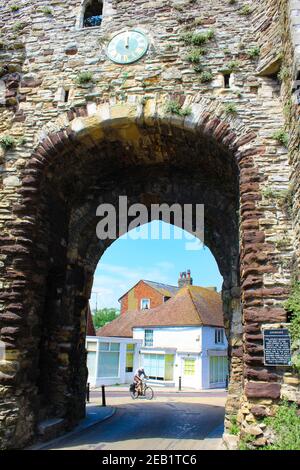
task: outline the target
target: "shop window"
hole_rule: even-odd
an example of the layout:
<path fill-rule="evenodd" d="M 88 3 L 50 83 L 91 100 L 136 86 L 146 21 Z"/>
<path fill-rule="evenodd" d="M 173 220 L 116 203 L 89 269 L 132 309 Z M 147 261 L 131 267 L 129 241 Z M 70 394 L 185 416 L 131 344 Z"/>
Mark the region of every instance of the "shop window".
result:
<path fill-rule="evenodd" d="M 210 384 L 219 384 L 224 385 L 226 382 L 228 374 L 228 361 L 227 357 L 210 356 L 209 366 L 210 368 L 209 374 L 210 378 Z"/>
<path fill-rule="evenodd" d="M 98 362 L 98 369 L 99 377 L 104 378 L 118 378 L 119 374 L 120 352 L 119 354 L 120 348 L 120 343 L 115 343 L 101 342 L 100 344 Z"/>

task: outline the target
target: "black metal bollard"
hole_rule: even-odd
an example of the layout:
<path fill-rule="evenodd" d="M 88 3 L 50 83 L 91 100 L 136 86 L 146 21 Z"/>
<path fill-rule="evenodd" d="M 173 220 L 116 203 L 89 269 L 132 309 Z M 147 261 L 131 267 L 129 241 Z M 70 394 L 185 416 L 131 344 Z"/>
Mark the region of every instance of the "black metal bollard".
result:
<path fill-rule="evenodd" d="M 106 400 L 105 391 L 105 387 L 106 386 L 102 385 L 102 406 L 105 407 L 106 405 Z"/>
<path fill-rule="evenodd" d="M 225 389 L 228 390 L 229 381 L 229 377 L 227 374 L 226 376 Z"/>
<path fill-rule="evenodd" d="M 178 391 L 181 391 L 182 387 L 182 378 L 180 375 L 179 380 L 179 386 Z"/>
<path fill-rule="evenodd" d="M 87 383 L 86 390 L 86 400 L 89 404 L 90 400 L 90 383 Z"/>

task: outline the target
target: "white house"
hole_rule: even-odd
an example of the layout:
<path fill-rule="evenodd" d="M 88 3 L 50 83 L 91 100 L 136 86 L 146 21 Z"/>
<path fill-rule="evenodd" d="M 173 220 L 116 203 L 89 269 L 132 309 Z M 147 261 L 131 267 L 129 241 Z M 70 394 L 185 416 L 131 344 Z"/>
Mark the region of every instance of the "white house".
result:
<path fill-rule="evenodd" d="M 143 341 L 131 338 L 113 338 L 94 336 L 88 336 L 86 340 L 88 376 L 88 381 L 92 387 L 98 387 L 102 385 L 111 385 L 128 383 L 132 382 L 133 373 L 139 367 L 139 352 Z"/>
<path fill-rule="evenodd" d="M 97 337 L 87 337 L 89 380 L 92 385 L 132 382 L 134 369 L 139 366 L 143 366 L 152 383 L 170 386 L 178 386 L 181 377 L 182 387 L 189 387 L 197 389 L 206 389 L 220 387 L 225 387 L 228 373 L 227 349 L 228 345 L 224 329 L 222 305 L 220 294 L 210 289 L 189 285 L 182 288 L 169 300 L 158 307 L 144 311 L 127 312 L 121 315 L 115 320 L 98 330 Z M 133 362 L 127 355 L 134 344 Z M 94 350 L 90 351 L 92 343 Z"/>

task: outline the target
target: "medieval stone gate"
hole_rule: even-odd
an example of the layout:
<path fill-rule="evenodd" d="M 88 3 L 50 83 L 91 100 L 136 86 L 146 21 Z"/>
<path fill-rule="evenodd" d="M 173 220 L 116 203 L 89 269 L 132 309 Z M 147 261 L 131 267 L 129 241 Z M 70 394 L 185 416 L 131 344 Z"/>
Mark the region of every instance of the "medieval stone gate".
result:
<path fill-rule="evenodd" d="M 292 28 L 297 24 L 297 1 L 237 1 L 159 0 L 155 1 L 99 0 L 38 1 L 1 2 L 0 81 L 1 200 L 0 205 L 1 246 L 0 257 L 0 338 L 5 346 L 5 359 L 0 362 L 0 448 L 23 447 L 36 436 L 39 421 L 48 418 L 62 418 L 66 430 L 84 416 L 86 375 L 85 344 L 86 311 L 95 267 L 107 245 L 96 238 L 96 209 L 100 202 L 117 204 L 118 195 L 127 195 L 130 202 L 205 203 L 205 241 L 214 254 L 224 279 L 223 291 L 224 311 L 230 347 L 231 369 L 226 425 L 231 414 L 237 414 L 243 432 L 247 433 L 250 426 L 259 428 L 255 418 L 267 414 L 280 397 L 291 392 L 286 369 L 268 369 L 263 366 L 261 324 L 286 321 L 282 301 L 288 297 L 291 275 L 298 251 L 297 123 L 298 103 L 291 94 L 293 80 L 297 78 L 297 36 Z M 116 33 L 132 30 L 141 31 L 150 43 L 147 52 L 138 62 L 120 65 L 109 60 L 106 54 L 107 46 Z M 90 26 L 86 22 L 86 12 L 98 13 L 100 3 L 103 15 L 102 23 Z M 280 191 L 286 198 L 273 198 Z M 281 202 L 293 200 L 293 206 Z"/>

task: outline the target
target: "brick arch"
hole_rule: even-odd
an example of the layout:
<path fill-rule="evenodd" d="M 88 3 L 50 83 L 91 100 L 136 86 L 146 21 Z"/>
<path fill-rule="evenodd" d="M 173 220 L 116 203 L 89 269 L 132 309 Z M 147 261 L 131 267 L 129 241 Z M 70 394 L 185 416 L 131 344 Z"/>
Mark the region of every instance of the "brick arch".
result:
<path fill-rule="evenodd" d="M 67 283 L 73 294 L 72 301 L 55 297 L 55 302 L 62 301 L 63 325 L 57 332 L 51 322 L 47 324 L 61 339 L 62 346 L 53 352 L 59 359 L 60 367 L 65 368 L 65 374 L 58 384 L 62 394 L 72 392 L 74 396 L 66 402 L 55 404 L 54 415 L 67 417 L 65 427 L 73 424 L 84 414 L 84 382 L 86 375 L 82 358 L 84 354 L 84 334 L 87 300 L 91 283 L 91 274 L 70 258 L 67 269 L 59 265 L 44 278 L 42 274 L 44 261 L 35 255 L 34 244 L 43 251 L 43 222 L 38 227 L 37 220 L 41 214 L 39 202 L 43 197 L 43 183 L 46 173 L 63 160 L 72 166 L 72 155 L 87 153 L 97 145 L 108 140 L 123 142 L 125 147 L 140 150 L 140 130 L 166 129 L 170 132 L 199 136 L 231 155 L 239 169 L 239 183 L 241 210 L 241 283 L 245 325 L 244 348 L 241 341 L 242 325 L 239 306 L 239 292 L 224 292 L 225 298 L 240 329 L 239 335 L 234 336 L 232 360 L 235 378 L 232 382 L 227 409 L 228 413 L 235 411 L 242 392 L 240 381 L 244 363 L 246 366 L 244 373 L 246 383 L 243 389 L 250 397 L 264 396 L 278 398 L 279 386 L 272 374 L 262 368 L 261 348 L 258 331 L 261 320 L 284 319 L 284 310 L 265 303 L 265 297 L 270 296 L 280 298 L 286 293 L 278 288 L 270 292 L 264 289 L 263 276 L 272 267 L 267 263 L 270 259 L 264 233 L 259 227 L 258 220 L 262 215 L 256 206 L 256 201 L 261 200 L 260 185 L 262 178 L 255 165 L 254 156 L 264 153 L 264 149 L 254 133 L 248 130 L 239 119 L 225 118 L 224 113 L 217 106 L 205 100 L 190 104 L 193 113 L 185 118 L 178 116 L 166 116 L 164 110 L 165 103 L 149 100 L 145 103 L 123 104 L 105 104 L 74 109 L 44 129 L 42 138 L 23 171 L 22 184 L 18 192 L 18 200 L 13 209 L 17 218 L 10 228 L 12 236 L 8 236 L 2 251 L 11 261 L 7 271 L 12 287 L 7 296 L 7 314 L 6 341 L 11 351 L 20 355 L 21 370 L 11 371 L 0 378 L 2 384 L 23 391 L 22 399 L 15 398 L 14 406 L 18 408 L 15 424 L 11 427 L 13 438 L 11 445 L 26 443 L 22 438 L 24 422 L 24 412 L 29 418 L 32 437 L 41 406 L 36 388 L 36 381 L 41 379 L 34 354 L 40 347 L 40 324 L 38 306 L 48 292 L 60 290 L 63 283 Z M 70 364 L 80 364 L 80 381 L 70 375 Z M 26 332 L 27 338 L 33 338 L 31 345 L 25 348 L 20 337 L 20 332 Z M 63 241 L 67 231 L 58 217 L 58 234 Z M 51 302 L 45 316 L 57 307 Z M 72 345 L 72 356 L 67 349 L 61 349 L 67 344 Z M 229 286 L 238 290 L 239 285 Z M 66 255 L 62 246 L 62 258 Z M 41 287 L 47 282 L 46 289 Z"/>

